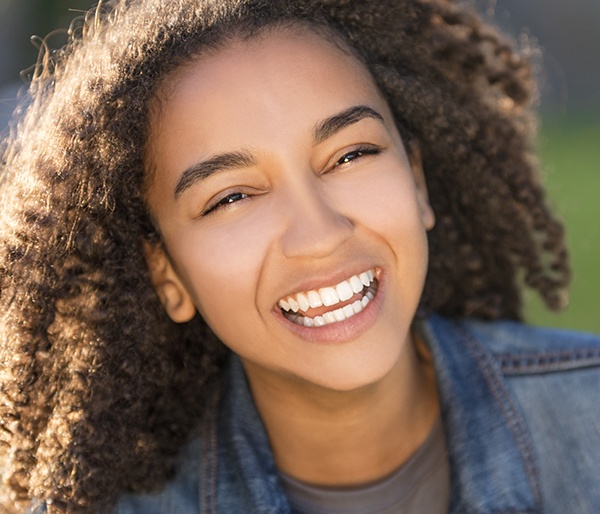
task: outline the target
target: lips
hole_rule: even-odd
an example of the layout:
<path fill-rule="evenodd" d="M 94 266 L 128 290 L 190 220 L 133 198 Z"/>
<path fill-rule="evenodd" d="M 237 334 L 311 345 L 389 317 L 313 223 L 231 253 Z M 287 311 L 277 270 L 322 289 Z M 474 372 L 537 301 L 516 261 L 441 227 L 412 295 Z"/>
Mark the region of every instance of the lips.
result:
<path fill-rule="evenodd" d="M 357 275 L 352 276 L 336 285 L 298 293 L 283 298 L 277 303 L 285 317 L 296 324 L 308 327 L 319 327 L 343 321 L 361 312 L 376 295 L 378 286 L 378 282 L 373 269 L 370 269 Z"/>

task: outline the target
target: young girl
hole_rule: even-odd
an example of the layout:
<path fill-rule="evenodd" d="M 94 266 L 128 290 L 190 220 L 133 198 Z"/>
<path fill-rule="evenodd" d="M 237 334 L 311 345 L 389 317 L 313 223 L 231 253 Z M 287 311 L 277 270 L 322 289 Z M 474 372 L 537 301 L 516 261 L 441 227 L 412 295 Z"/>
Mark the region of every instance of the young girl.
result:
<path fill-rule="evenodd" d="M 67 48 L 47 56 L 31 86 L 31 103 L 5 147 L 2 175 L 1 272 L 2 351 L 1 400 L 3 507 L 9 511 L 151 513 L 591 513 L 600 511 L 600 342 L 597 337 L 531 328 L 520 323 L 522 285 L 535 289 L 552 309 L 562 305 L 569 274 L 561 227 L 546 207 L 531 149 L 533 124 L 529 106 L 534 90 L 528 62 L 468 8 L 446 0 L 125 0 L 101 6 Z"/>

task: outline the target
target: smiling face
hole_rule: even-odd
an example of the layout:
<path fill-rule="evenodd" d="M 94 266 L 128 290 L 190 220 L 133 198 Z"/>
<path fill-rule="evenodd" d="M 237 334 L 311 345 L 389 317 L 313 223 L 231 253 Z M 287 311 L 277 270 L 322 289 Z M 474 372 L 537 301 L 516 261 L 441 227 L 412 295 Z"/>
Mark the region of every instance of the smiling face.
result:
<path fill-rule="evenodd" d="M 355 58 L 306 29 L 279 29 L 249 41 L 231 43 L 217 53 L 203 56 L 176 72 L 167 85 L 167 94 L 152 118 L 149 159 L 153 166 L 147 194 L 148 205 L 162 235 L 170 258 L 155 249 L 148 258 L 154 282 L 168 312 L 175 321 L 188 321 L 197 309 L 221 340 L 242 358 L 250 375 L 264 374 L 346 391 L 381 380 L 406 354 L 410 339 L 409 328 L 421 295 L 427 264 L 426 231 L 434 222 L 418 169 L 415 177 L 388 106 L 364 66 Z"/>

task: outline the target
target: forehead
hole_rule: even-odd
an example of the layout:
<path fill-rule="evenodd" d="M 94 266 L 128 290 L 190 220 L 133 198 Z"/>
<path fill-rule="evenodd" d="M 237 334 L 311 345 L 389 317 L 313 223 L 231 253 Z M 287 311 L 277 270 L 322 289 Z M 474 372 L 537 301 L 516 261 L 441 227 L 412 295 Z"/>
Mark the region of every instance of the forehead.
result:
<path fill-rule="evenodd" d="M 298 24 L 266 27 L 251 35 L 246 36 L 242 35 L 225 38 L 222 43 L 200 51 L 197 56 L 171 73 L 163 82 L 163 98 L 167 99 L 189 79 L 201 67 L 199 75 L 228 70 L 229 67 L 234 67 L 241 73 L 260 68 L 266 64 L 274 64 L 278 62 L 287 62 L 299 68 L 315 65 L 322 59 L 343 60 L 345 64 L 350 64 L 356 67 L 357 74 L 370 78 L 370 74 L 355 50 L 341 35 L 329 28 L 298 23 Z"/>
<path fill-rule="evenodd" d="M 323 94 L 334 93 L 327 96 L 341 95 L 340 86 L 343 80 L 345 89 L 367 89 L 370 93 L 381 96 L 370 73 L 351 48 L 346 46 L 340 37 L 326 30 L 301 25 L 289 27 L 278 27 L 266 29 L 254 37 L 234 39 L 218 49 L 203 53 L 174 71 L 164 80 L 153 103 L 151 122 L 154 126 L 192 96 L 201 102 L 219 99 L 225 102 L 240 97 L 251 97 L 272 95 L 278 91 L 288 93 L 307 86 L 306 81 L 299 85 L 298 80 L 338 75 L 337 83 L 323 82 L 317 86 Z"/>
<path fill-rule="evenodd" d="M 163 92 L 158 99 L 160 105 L 151 115 L 148 151 L 151 162 L 181 169 L 210 154 L 234 150 L 242 146 L 247 148 L 266 140 L 273 141 L 294 138 L 300 130 L 306 132 L 322 119 L 354 105 L 367 104 L 385 111 L 387 106 L 366 66 L 348 49 L 343 49 L 338 41 L 332 43 L 313 30 L 301 27 L 271 29 L 251 39 L 238 39 L 228 43 L 218 50 L 199 56 L 173 73 L 164 84 Z"/>

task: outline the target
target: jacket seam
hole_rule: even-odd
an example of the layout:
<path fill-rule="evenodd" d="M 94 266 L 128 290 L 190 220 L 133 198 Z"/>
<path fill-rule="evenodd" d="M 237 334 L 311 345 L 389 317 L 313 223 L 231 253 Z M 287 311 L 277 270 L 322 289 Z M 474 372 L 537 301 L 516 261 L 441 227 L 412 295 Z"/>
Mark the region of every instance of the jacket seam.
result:
<path fill-rule="evenodd" d="M 201 465 L 203 469 L 201 476 L 202 486 L 200 490 L 200 512 L 210 514 L 217 514 L 217 452 L 217 426 L 218 422 L 217 411 L 220 398 L 219 388 L 215 388 L 215 392 L 211 396 L 208 402 L 202 436 L 203 444 L 202 461 Z"/>
<path fill-rule="evenodd" d="M 538 353 L 530 353 L 517 355 L 505 354 L 497 357 L 504 374 L 508 376 L 532 374 L 538 374 L 558 372 L 576 370 L 600 366 L 600 349 L 596 348 L 585 348 L 577 350 L 568 350 Z"/>
<path fill-rule="evenodd" d="M 481 370 L 485 379 L 502 410 L 504 415 L 508 422 L 508 426 L 515 439 L 520 452 L 523 457 L 525 469 L 534 498 L 541 511 L 543 512 L 541 486 L 539 482 L 535 453 L 529 442 L 528 432 L 521 420 L 520 416 L 515 410 L 510 399 L 510 394 L 499 378 L 494 368 L 497 363 L 488 353 L 483 350 L 469 332 L 462 327 L 459 327 L 466 343 L 467 348 L 481 365 Z"/>

